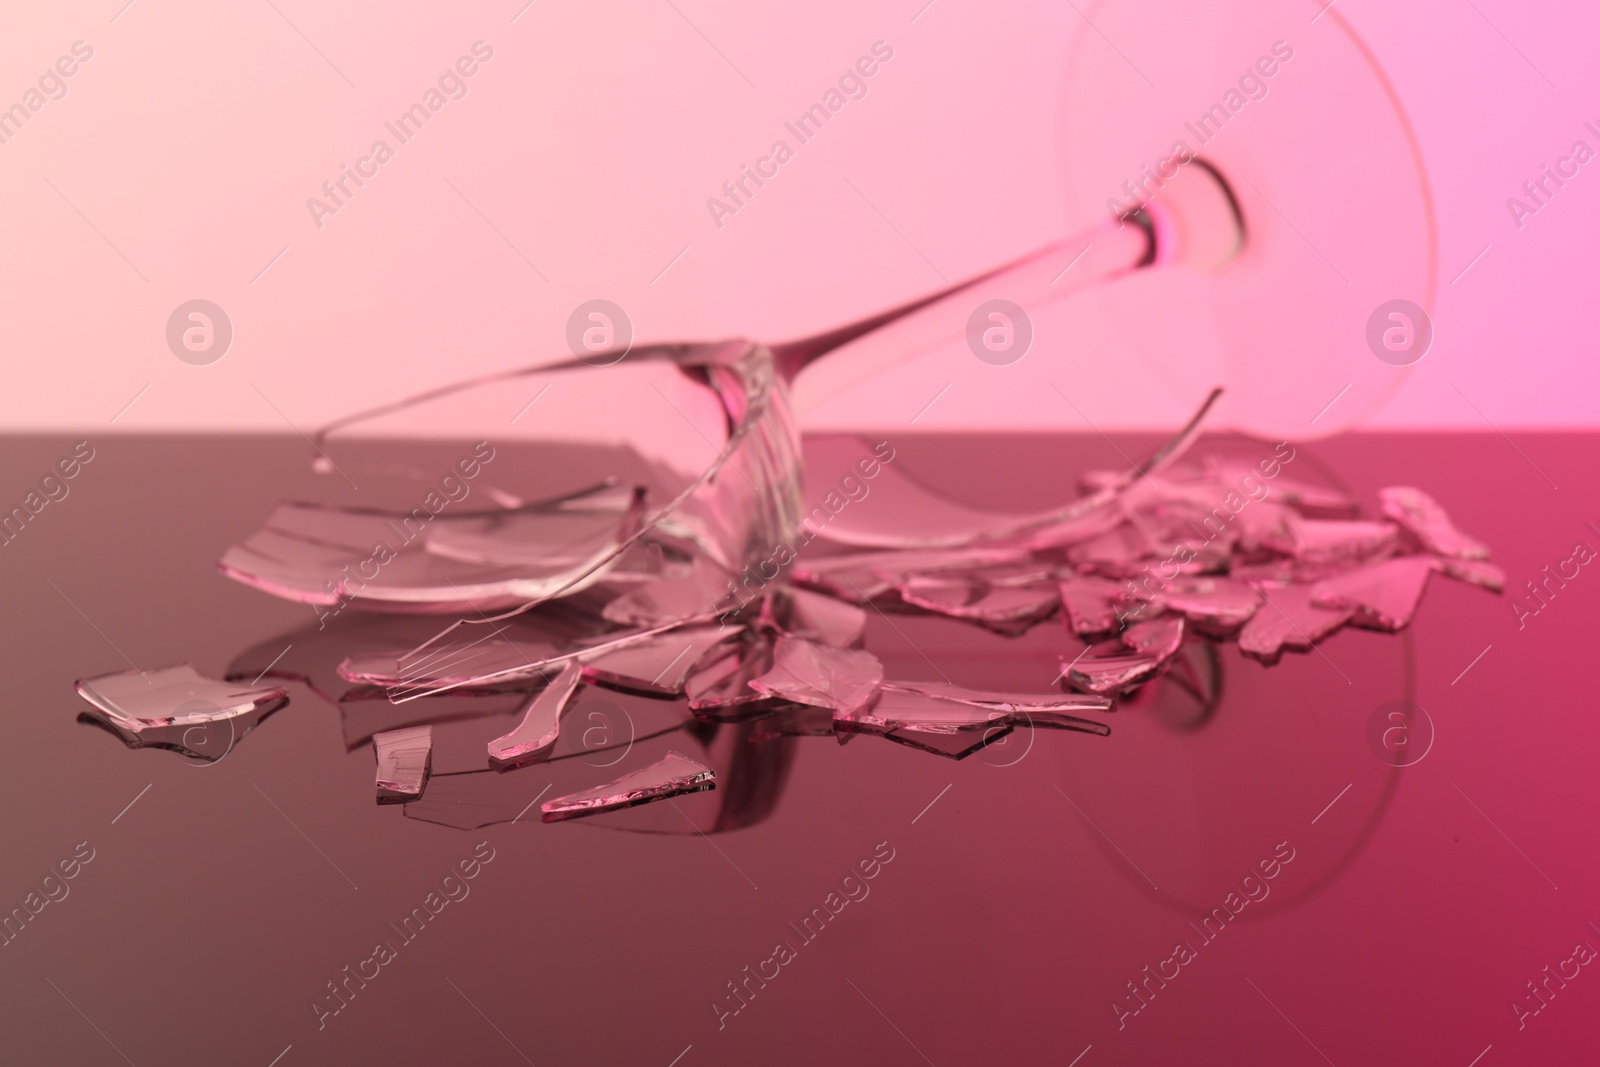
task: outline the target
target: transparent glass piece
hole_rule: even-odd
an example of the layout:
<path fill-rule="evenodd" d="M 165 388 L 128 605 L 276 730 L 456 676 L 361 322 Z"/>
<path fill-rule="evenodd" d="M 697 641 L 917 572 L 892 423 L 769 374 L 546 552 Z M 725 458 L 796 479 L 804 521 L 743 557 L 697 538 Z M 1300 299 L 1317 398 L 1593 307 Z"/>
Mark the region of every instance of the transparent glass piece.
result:
<path fill-rule="evenodd" d="M 1123 587 L 1117 583 L 1106 579 L 1087 575 L 1069 575 L 1061 579 L 1058 589 L 1066 620 L 1071 631 L 1081 636 L 1105 633 L 1116 629 L 1120 620 L 1119 608 L 1123 607 Z"/>
<path fill-rule="evenodd" d="M 713 651 L 685 681 L 685 691 L 690 707 L 697 716 L 718 721 L 733 721 L 767 713 L 786 703 L 769 697 L 751 688 L 748 682 L 767 673 L 773 666 L 773 643 L 764 637 L 750 635 L 745 638 Z"/>
<path fill-rule="evenodd" d="M 1276 663 L 1284 650 L 1310 651 L 1316 643 L 1340 628 L 1353 617 L 1354 610 L 1348 607 L 1330 608 L 1316 606 L 1312 601 L 1312 587 L 1304 585 L 1261 585 L 1256 587 L 1265 603 L 1245 624 L 1238 637 L 1240 651 L 1268 665 Z"/>
<path fill-rule="evenodd" d="M 1086 656 L 1074 662 L 1063 659 L 1062 664 L 1068 684 L 1080 691 L 1097 694 L 1117 694 L 1129 691 L 1155 676 L 1162 666 L 1162 660 L 1154 656 L 1137 654 L 1112 654 L 1100 656 Z"/>
<path fill-rule="evenodd" d="M 797 703 L 847 712 L 860 708 L 872 698 L 883 680 L 882 664 L 873 654 L 862 650 L 840 649 L 793 637 L 780 637 L 774 647 L 774 662 L 770 671 L 750 681 L 750 686 L 758 692 Z"/>
<path fill-rule="evenodd" d="M 1134 652 L 1142 655 L 1155 657 L 1159 661 L 1165 661 L 1177 651 L 1182 642 L 1184 634 L 1184 620 L 1181 616 L 1169 615 L 1132 624 L 1121 632 L 1120 637 L 1124 645 Z"/>
<path fill-rule="evenodd" d="M 1353 623 L 1364 627 L 1394 632 L 1404 628 L 1413 617 L 1435 565 L 1431 558 L 1418 556 L 1386 560 L 1316 583 L 1311 592 L 1313 605 L 1320 607 L 1353 609 Z"/>
<path fill-rule="evenodd" d="M 779 633 L 841 648 L 857 648 L 863 641 L 867 619 L 866 612 L 855 604 L 818 592 L 796 587 L 785 587 L 774 591 L 763 601 L 761 623 Z"/>
<path fill-rule="evenodd" d="M 922 691 L 910 685 L 885 686 L 873 703 L 852 713 L 835 713 L 835 722 L 842 729 L 865 729 L 871 732 L 950 733 L 999 727 L 1043 727 L 1109 735 L 1110 726 L 1072 714 L 1068 709 L 1108 711 L 1111 702 L 1105 697 L 984 693 L 931 683 Z M 962 698 L 954 699 L 931 695 L 940 692 Z"/>
<path fill-rule="evenodd" d="M 896 589 L 905 603 L 939 614 L 980 623 L 1010 633 L 1015 633 L 1054 614 L 1060 605 L 1060 594 L 1054 583 L 1047 586 L 1014 586 L 994 584 L 979 575 L 955 574 L 906 578 L 896 585 Z"/>
<path fill-rule="evenodd" d="M 685 575 L 644 583 L 606 604 L 602 615 L 608 622 L 629 627 L 650 627 L 677 620 L 702 616 L 717 610 L 732 608 L 737 602 L 728 573 L 702 557 L 695 561 Z"/>
<path fill-rule="evenodd" d="M 820 588 L 849 602 L 863 604 L 890 591 L 897 581 L 913 575 L 925 576 L 939 572 L 1024 562 L 1028 552 L 1019 548 L 978 548 L 856 552 L 800 560 L 794 566 L 795 579 Z"/>
<path fill-rule="evenodd" d="M 1504 570 L 1487 560 L 1450 557 L 1435 557 L 1434 561 L 1438 569 L 1447 576 L 1476 585 L 1499 594 L 1504 591 L 1506 578 Z"/>
<path fill-rule="evenodd" d="M 1427 551 L 1443 557 L 1471 560 L 1483 560 L 1489 556 L 1488 545 L 1457 529 L 1442 506 L 1422 490 L 1412 487 L 1399 486 L 1379 489 L 1378 495 L 1382 514 L 1400 525 L 1415 538 Z"/>
<path fill-rule="evenodd" d="M 236 741 L 289 701 L 285 690 L 278 687 L 253 687 L 205 678 L 188 663 L 156 670 L 120 672 L 76 681 L 75 689 L 94 709 L 79 716 L 114 731 L 129 747 L 161 747 L 175 749 L 202 761 L 214 761 L 226 755 Z"/>
<path fill-rule="evenodd" d="M 683 693 L 686 680 L 694 668 L 714 646 L 738 636 L 739 628 L 708 626 L 678 628 L 662 634 L 631 642 L 613 651 L 582 657 L 584 678 L 589 681 L 634 691 L 674 697 Z"/>
<path fill-rule="evenodd" d="M 599 786 L 555 798 L 541 804 L 543 822 L 555 822 L 652 802 L 677 796 L 715 788 L 715 772 L 709 767 L 676 752 L 669 752 L 656 762 Z"/>
<path fill-rule="evenodd" d="M 1281 536 L 1267 541 L 1266 546 L 1303 562 L 1348 565 L 1367 561 L 1391 554 L 1398 548 L 1399 528 L 1392 523 L 1352 520 L 1309 519 L 1293 516 L 1287 524 L 1286 537 Z"/>
<path fill-rule="evenodd" d="M 405 514 L 298 504 L 279 504 L 256 533 L 225 551 L 218 568 L 227 576 L 285 599 L 326 606 L 348 603 L 369 610 L 447 612 L 496 610 L 537 597 L 576 592 L 600 578 L 606 563 L 638 524 L 642 502 L 637 492 L 601 488 L 582 496 L 529 506 L 518 511 L 457 516 L 432 514 L 424 507 Z"/>
<path fill-rule="evenodd" d="M 1247 585 L 1228 577 L 1187 576 L 1177 578 L 1163 586 L 1155 596 L 1156 602 L 1168 609 L 1182 614 L 1199 629 L 1216 636 L 1226 635 L 1246 622 L 1257 610 L 1260 600 L 1256 592 Z"/>
<path fill-rule="evenodd" d="M 373 742 L 377 760 L 376 791 L 379 800 L 409 800 L 421 796 L 430 773 L 433 741 L 432 726 L 425 725 L 382 732 L 374 735 Z"/>
<path fill-rule="evenodd" d="M 522 719 L 514 730 L 489 742 L 487 748 L 490 765 L 500 769 L 535 761 L 549 755 L 559 737 L 561 716 L 583 677 L 583 668 L 575 661 L 569 661 L 557 676 L 536 696 L 528 703 Z"/>
<path fill-rule="evenodd" d="M 468 643 L 439 646 L 419 655 L 398 651 L 365 654 L 348 657 L 338 666 L 339 676 L 348 681 L 392 689 L 441 691 L 447 688 L 524 680 L 543 676 L 546 666 L 561 653 L 552 645 L 508 638 L 485 633 Z"/>

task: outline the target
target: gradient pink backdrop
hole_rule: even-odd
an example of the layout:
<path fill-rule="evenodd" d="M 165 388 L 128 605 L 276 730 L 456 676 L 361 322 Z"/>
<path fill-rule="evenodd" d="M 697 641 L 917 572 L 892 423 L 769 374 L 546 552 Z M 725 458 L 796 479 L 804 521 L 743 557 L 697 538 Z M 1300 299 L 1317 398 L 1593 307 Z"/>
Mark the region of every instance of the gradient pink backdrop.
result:
<path fill-rule="evenodd" d="M 442 13 L 427 5 L 98 0 L 7 11 L 0 19 L 0 105 L 19 99 L 79 39 L 95 54 L 0 152 L 0 306 L 7 359 L 0 425 L 10 429 L 108 427 L 118 430 L 300 428 L 449 379 L 562 355 L 567 317 L 580 302 L 602 296 L 628 309 L 641 341 L 743 335 L 780 341 L 919 295 L 949 278 L 983 270 L 1063 233 L 1061 113 L 1067 40 L 1082 24 L 1072 4 L 824 0 L 797 8 L 699 0 L 472 2 Z M 1401 94 L 1427 159 L 1441 226 L 1435 347 L 1371 427 L 1593 426 L 1600 418 L 1591 313 L 1600 184 L 1587 168 L 1519 232 L 1504 202 L 1600 118 L 1600 77 L 1592 58 L 1600 12 L 1574 4 L 1535 9 L 1495 0 L 1386 4 L 1340 0 L 1338 10 L 1368 41 Z M 809 429 L 904 425 L 949 383 L 918 429 L 1084 427 L 1044 383 L 1069 375 L 1084 415 L 1102 427 L 1161 427 L 1189 411 L 1115 348 L 1017 363 L 1002 385 L 956 341 L 806 413 Z M 713 227 L 704 202 L 880 38 L 896 53 L 855 101 L 737 216 Z M 495 57 L 320 230 L 305 205 L 479 39 Z M 177 304 L 200 297 L 224 306 L 235 325 L 233 348 L 213 366 L 187 366 L 166 349 L 164 323 Z"/>

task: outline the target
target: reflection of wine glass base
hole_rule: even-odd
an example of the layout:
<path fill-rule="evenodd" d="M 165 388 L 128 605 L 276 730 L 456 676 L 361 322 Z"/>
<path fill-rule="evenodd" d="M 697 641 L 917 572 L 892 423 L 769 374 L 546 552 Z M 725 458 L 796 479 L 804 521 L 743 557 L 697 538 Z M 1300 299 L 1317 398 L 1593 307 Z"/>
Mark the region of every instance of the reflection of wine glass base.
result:
<path fill-rule="evenodd" d="M 1409 636 L 1346 629 L 1307 654 L 1289 654 L 1269 669 L 1243 655 L 1235 645 L 1214 646 L 1220 700 L 1200 719 L 1191 717 L 1200 706 L 1188 686 L 1169 675 L 1123 706 L 1108 742 L 1091 752 L 1067 746 L 1055 751 L 1067 772 L 1061 787 L 1115 846 L 1101 848 L 1106 863 L 1124 875 L 1128 884 L 1189 917 L 1206 914 L 1239 885 L 1283 841 L 1295 850 L 1296 858 L 1270 885 L 1270 896 L 1245 910 L 1254 917 L 1303 899 L 1325 887 L 1358 856 L 1378 826 L 1399 783 L 1400 768 L 1375 760 L 1367 742 L 1369 710 L 1413 692 Z M 1084 839 L 1103 847 L 1104 839 L 1091 831 Z"/>

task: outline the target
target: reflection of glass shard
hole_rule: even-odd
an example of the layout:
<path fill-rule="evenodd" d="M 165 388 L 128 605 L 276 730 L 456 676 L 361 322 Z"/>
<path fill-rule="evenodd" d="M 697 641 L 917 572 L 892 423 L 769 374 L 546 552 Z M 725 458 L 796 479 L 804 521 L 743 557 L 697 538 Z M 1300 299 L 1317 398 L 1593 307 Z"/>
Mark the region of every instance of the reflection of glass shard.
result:
<path fill-rule="evenodd" d="M 1057 714 L 1069 715 L 1079 711 L 1112 711 L 1112 702 L 1105 697 L 1081 694 L 993 692 L 969 689 L 947 683 L 893 680 L 883 683 L 883 690 L 912 693 L 939 700 L 970 705 L 976 708 L 1007 713 L 1018 719 L 1024 716 L 1033 720 L 1035 725 L 1049 725 L 1048 719 Z"/>
<path fill-rule="evenodd" d="M 1457 529 L 1442 506 L 1419 488 L 1400 486 L 1380 489 L 1378 494 L 1382 513 L 1402 526 L 1428 551 L 1444 557 L 1474 560 L 1485 560 L 1489 553 L 1487 545 Z"/>
<path fill-rule="evenodd" d="M 773 669 L 749 682 L 752 688 L 769 696 L 836 711 L 850 712 L 866 704 L 877 690 L 883 678 L 882 664 L 870 652 L 835 648 L 793 637 L 780 637 L 774 647 Z"/>
<path fill-rule="evenodd" d="M 554 822 L 646 803 L 715 788 L 713 769 L 675 752 L 668 752 L 663 758 L 648 766 L 600 786 L 555 798 L 541 805 L 543 822 Z"/>
<path fill-rule="evenodd" d="M 1358 626 L 1394 632 L 1402 629 L 1411 621 L 1435 563 L 1430 557 L 1415 556 L 1388 560 L 1361 568 L 1318 583 L 1311 588 L 1312 602 L 1317 607 L 1354 609 L 1353 622 Z"/>
<path fill-rule="evenodd" d="M 636 642 L 600 655 L 583 657 L 583 673 L 586 680 L 632 691 L 671 696 L 683 693 L 687 677 L 711 648 L 738 635 L 738 628 L 709 627 L 681 628 Z"/>
<path fill-rule="evenodd" d="M 522 720 L 514 730 L 488 743 L 487 752 L 491 766 L 502 768 L 536 760 L 548 754 L 558 740 L 561 715 L 582 678 L 583 670 L 575 661 L 569 661 L 557 676 L 528 704 Z"/>
<path fill-rule="evenodd" d="M 431 769 L 432 726 L 419 726 L 374 734 L 373 741 L 377 759 L 376 790 L 379 800 L 408 800 L 421 796 Z"/>
<path fill-rule="evenodd" d="M 96 709 L 83 716 L 114 731 L 130 747 L 158 746 L 177 749 L 202 760 L 214 761 L 225 755 L 233 743 L 267 716 L 289 702 L 285 689 L 276 687 L 254 688 L 236 683 L 212 680 L 199 674 L 191 665 L 185 664 L 156 670 L 120 672 L 77 681 L 75 690 Z"/>
<path fill-rule="evenodd" d="M 1266 602 L 1245 625 L 1238 637 L 1240 650 L 1268 665 L 1276 663 L 1285 649 L 1308 651 L 1319 641 L 1344 625 L 1355 614 L 1350 607 L 1326 608 L 1313 605 L 1311 587 L 1300 585 L 1264 585 L 1257 588 Z"/>

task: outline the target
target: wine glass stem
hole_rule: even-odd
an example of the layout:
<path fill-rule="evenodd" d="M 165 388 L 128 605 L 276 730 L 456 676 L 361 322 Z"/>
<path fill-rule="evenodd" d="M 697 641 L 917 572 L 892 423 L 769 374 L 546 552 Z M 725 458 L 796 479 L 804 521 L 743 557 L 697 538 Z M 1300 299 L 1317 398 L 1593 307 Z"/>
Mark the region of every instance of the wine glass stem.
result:
<path fill-rule="evenodd" d="M 1154 235 L 1146 217 L 1139 212 L 1121 219 L 1113 219 L 1027 254 L 1011 262 L 895 308 L 816 335 L 771 346 L 779 372 L 790 383 L 800 371 L 835 350 L 872 334 L 871 342 L 849 360 L 837 361 L 851 384 L 918 355 L 937 344 L 963 332 L 977 307 L 988 300 L 1005 299 L 1023 308 L 1036 308 L 1066 297 L 1089 286 L 1137 269 L 1153 261 Z"/>

